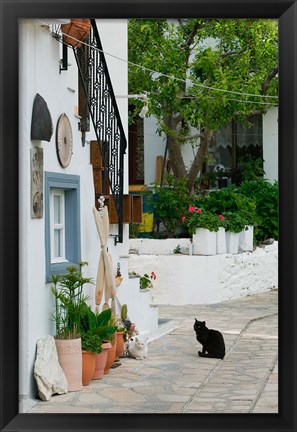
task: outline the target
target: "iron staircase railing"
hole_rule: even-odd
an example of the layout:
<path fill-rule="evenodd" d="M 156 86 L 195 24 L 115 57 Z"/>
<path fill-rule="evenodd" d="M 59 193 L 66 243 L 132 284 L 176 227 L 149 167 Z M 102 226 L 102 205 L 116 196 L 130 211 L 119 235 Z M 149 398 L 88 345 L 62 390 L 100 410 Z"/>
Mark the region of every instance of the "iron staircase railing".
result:
<path fill-rule="evenodd" d="M 78 48 L 73 48 L 80 76 L 87 102 L 88 109 L 96 135 L 97 140 L 104 168 L 102 194 L 103 196 L 107 185 L 113 198 L 118 218 L 118 234 L 115 238 L 115 242 L 123 243 L 123 194 L 124 154 L 126 151 L 127 143 L 116 100 L 101 42 L 95 19 L 91 19 L 91 30 L 87 40 Z"/>

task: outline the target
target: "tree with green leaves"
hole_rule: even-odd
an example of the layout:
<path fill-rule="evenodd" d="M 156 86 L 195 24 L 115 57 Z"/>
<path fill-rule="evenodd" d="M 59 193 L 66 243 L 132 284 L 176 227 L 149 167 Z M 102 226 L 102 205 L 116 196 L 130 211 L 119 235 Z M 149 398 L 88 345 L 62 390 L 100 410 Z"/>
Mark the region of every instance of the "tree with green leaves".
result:
<path fill-rule="evenodd" d="M 278 29 L 276 21 L 265 19 L 180 19 L 173 20 L 158 19 L 130 19 L 128 25 L 129 93 L 137 94 L 149 91 L 149 114 L 155 116 L 158 122 L 157 133 L 166 133 L 166 144 L 173 174 L 177 178 L 187 178 L 189 191 L 192 191 L 196 178 L 201 172 L 203 163 L 214 132 L 223 127 L 232 120 L 243 122 L 251 115 L 266 112 L 269 107 L 277 104 L 278 80 Z M 187 168 L 182 155 L 182 145 L 188 143 L 200 143 L 191 166 Z M 140 101 L 134 103 L 139 111 L 142 105 Z"/>

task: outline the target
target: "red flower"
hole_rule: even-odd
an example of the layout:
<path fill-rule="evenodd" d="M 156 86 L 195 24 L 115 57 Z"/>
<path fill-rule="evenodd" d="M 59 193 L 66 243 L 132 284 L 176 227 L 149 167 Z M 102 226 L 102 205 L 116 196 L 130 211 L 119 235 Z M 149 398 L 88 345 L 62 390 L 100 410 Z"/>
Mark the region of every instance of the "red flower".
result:
<path fill-rule="evenodd" d="M 156 274 L 153 272 L 151 272 L 151 278 L 155 280 L 156 278 Z"/>
<path fill-rule="evenodd" d="M 192 213 L 195 212 L 196 208 L 195 206 L 190 206 L 188 210 L 191 214 Z"/>
<path fill-rule="evenodd" d="M 200 213 L 198 214 L 202 213 L 202 209 L 200 208 L 198 208 L 197 211 L 197 213 Z"/>
<path fill-rule="evenodd" d="M 186 218 L 184 215 L 181 219 L 183 223 L 184 221 L 185 223 Z"/>
<path fill-rule="evenodd" d="M 222 221 L 223 220 L 225 219 L 223 215 L 221 214 L 220 213 L 219 217 Z"/>

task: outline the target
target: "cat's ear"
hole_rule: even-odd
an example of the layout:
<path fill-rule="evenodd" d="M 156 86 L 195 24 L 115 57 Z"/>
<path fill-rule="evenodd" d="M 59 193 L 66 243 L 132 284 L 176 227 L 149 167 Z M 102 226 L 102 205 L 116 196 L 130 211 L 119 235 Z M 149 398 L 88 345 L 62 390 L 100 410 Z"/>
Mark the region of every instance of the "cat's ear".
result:
<path fill-rule="evenodd" d="M 201 323 L 205 326 L 206 325 L 206 321 L 204 321 Z"/>
<path fill-rule="evenodd" d="M 198 321 L 195 317 L 195 322 L 197 322 Z"/>
<path fill-rule="evenodd" d="M 135 338 L 135 342 L 138 342 L 138 337 L 136 336 Z"/>

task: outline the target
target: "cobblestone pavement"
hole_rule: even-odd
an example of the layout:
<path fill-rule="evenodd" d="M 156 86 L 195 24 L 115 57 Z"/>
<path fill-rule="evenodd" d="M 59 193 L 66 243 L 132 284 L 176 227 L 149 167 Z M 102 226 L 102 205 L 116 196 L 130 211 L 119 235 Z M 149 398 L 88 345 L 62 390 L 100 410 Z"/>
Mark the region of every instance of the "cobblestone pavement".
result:
<path fill-rule="evenodd" d="M 100 380 L 93 381 L 80 392 L 73 392 L 63 395 L 54 395 L 49 402 L 38 401 L 30 413 L 278 413 L 278 290 L 273 290 L 245 298 L 211 305 L 159 306 L 159 318 L 174 320 L 174 330 L 149 344 L 148 358 L 144 360 L 137 360 L 130 358 L 120 358 L 121 365 L 112 370 Z M 200 320 L 205 320 L 208 327 L 220 330 L 223 334 L 226 346 L 226 355 L 224 360 L 201 358 L 196 354 L 202 347 L 196 340 L 193 326 L 195 317 Z"/>

